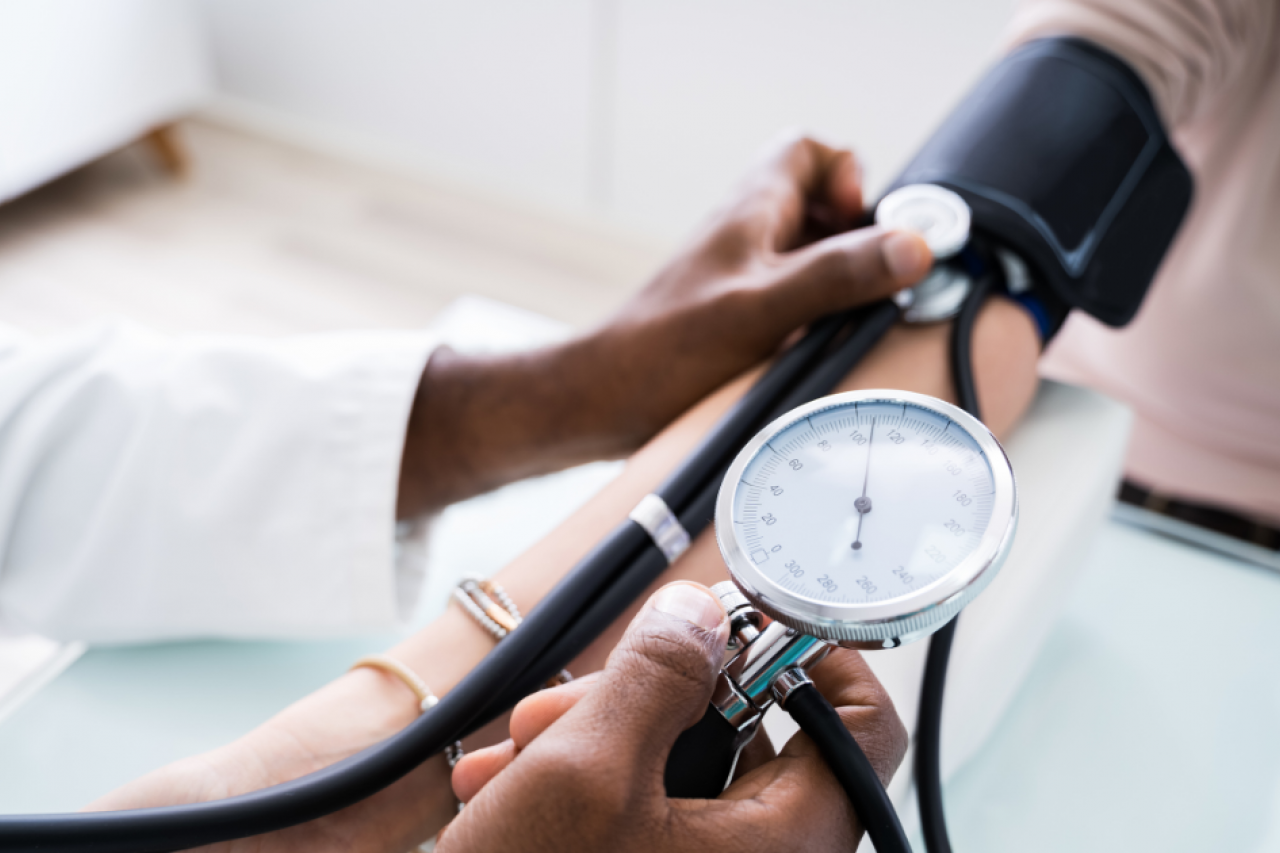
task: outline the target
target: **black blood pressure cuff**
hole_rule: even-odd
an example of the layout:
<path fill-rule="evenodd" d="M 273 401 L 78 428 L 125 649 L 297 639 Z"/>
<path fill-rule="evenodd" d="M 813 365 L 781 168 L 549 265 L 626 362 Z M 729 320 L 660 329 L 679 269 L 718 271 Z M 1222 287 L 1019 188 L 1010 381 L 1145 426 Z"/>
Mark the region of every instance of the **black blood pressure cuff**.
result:
<path fill-rule="evenodd" d="M 987 74 L 927 142 L 890 189 L 917 183 L 935 183 L 957 192 L 971 207 L 973 238 L 1012 251 L 1029 265 L 1035 298 L 1043 304 L 1052 334 L 1070 309 L 1080 309 L 1111 326 L 1123 326 L 1133 318 L 1190 205 L 1193 189 L 1191 174 L 1169 142 L 1149 92 L 1138 76 L 1118 58 L 1090 43 L 1072 37 L 1033 41 L 1007 56 Z"/>

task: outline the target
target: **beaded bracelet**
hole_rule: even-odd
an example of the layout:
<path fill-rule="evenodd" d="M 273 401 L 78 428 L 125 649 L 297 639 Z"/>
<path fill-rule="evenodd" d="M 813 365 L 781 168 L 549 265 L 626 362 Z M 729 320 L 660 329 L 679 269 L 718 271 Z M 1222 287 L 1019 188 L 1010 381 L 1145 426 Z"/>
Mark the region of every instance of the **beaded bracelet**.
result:
<path fill-rule="evenodd" d="M 453 590 L 453 597 L 473 619 L 497 641 L 502 641 L 522 623 L 522 616 L 514 601 L 499 584 L 491 580 L 465 576 Z M 572 677 L 567 670 L 562 670 L 546 683 L 545 687 L 552 687 L 572 681 Z"/>

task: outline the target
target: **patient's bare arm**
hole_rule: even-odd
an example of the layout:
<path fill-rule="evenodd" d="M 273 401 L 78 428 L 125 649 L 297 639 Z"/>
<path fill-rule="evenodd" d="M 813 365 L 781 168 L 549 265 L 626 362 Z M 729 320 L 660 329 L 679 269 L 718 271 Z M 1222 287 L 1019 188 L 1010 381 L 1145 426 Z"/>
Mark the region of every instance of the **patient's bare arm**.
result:
<path fill-rule="evenodd" d="M 520 355 L 482 358 L 438 350 L 424 371 L 410 417 L 402 463 L 398 510 L 401 517 L 416 515 L 517 479 L 600 458 L 616 458 L 634 451 L 679 414 L 721 384 L 772 355 L 787 336 L 819 316 L 880 298 L 920 279 L 929 266 L 928 249 L 916 234 L 869 228 L 846 232 L 863 210 L 859 172 L 852 154 L 800 138 L 776 148 L 700 234 L 607 324 L 566 344 Z M 837 235 L 812 242 L 814 220 Z"/>
<path fill-rule="evenodd" d="M 230 745 L 155 772 L 94 805 L 99 808 L 121 808 L 210 799 L 275 784 L 330 764 L 401 729 L 417 716 L 417 703 L 402 684 L 381 672 L 363 668 L 346 674 Z M 526 611 L 535 605 L 566 571 L 658 483 L 749 384 L 755 370 L 722 387 L 682 415 L 633 456 L 620 476 L 566 521 L 501 572 L 498 579 Z M 221 850 L 266 851 L 380 851 L 399 853 L 434 832 L 455 814 L 448 771 L 439 756 L 373 798 L 329 817 L 252 842 L 224 845 Z M 975 330 L 975 368 L 981 404 L 990 427 L 1005 435 L 1029 404 L 1036 384 L 1037 335 L 1033 322 L 1015 305 L 999 298 L 988 301 Z M 897 328 L 845 379 L 842 388 L 895 387 L 951 398 L 947 359 L 948 325 Z M 390 651 L 443 695 L 492 648 L 493 640 L 456 608 L 450 608 L 440 619 Z M 712 536 L 706 533 L 654 586 L 682 577 L 710 583 L 722 578 L 724 570 Z M 599 669 L 633 614 L 627 613 L 570 667 L 579 676 Z M 474 742 L 493 742 L 505 736 L 504 721 Z"/>
<path fill-rule="evenodd" d="M 523 606 L 531 606 L 548 591 L 563 569 L 548 573 L 546 566 L 567 567 L 573 565 L 647 493 L 654 490 L 758 374 L 755 370 L 732 381 L 683 415 L 632 457 L 622 475 L 556 530 L 506 567 L 498 578 Z M 974 334 L 974 369 L 985 423 L 999 436 L 1006 435 L 1025 411 L 1036 391 L 1039 341 L 1035 324 L 1024 310 L 1007 299 L 990 298 L 979 315 Z M 862 388 L 896 388 L 924 393 L 955 402 L 949 367 L 948 347 L 950 323 L 920 326 L 897 325 L 842 382 L 838 390 Z M 710 585 L 727 577 L 712 535 L 708 532 L 697 538 L 690 550 L 651 587 L 649 593 L 671 580 L 683 578 Z M 628 613 L 584 654 L 571 671 L 580 673 L 598 670 L 632 614 Z M 480 629 L 462 620 L 468 634 L 482 635 Z M 412 648 L 412 640 L 402 651 Z"/>

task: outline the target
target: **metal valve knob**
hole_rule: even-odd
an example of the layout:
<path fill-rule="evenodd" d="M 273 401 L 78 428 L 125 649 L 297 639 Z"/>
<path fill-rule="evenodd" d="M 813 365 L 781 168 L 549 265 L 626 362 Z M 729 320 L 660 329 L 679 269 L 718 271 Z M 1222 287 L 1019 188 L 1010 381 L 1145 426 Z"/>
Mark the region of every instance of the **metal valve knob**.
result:
<path fill-rule="evenodd" d="M 740 751 L 757 733 L 764 713 L 779 695 L 783 702 L 795 685 L 807 679 L 802 668 L 822 660 L 831 645 L 776 621 L 766 625 L 765 618 L 732 581 L 717 584 L 713 589 L 727 611 L 731 624 L 728 659 L 720 671 L 710 704 L 700 721 L 680 735 L 669 757 L 663 779 L 669 797 L 709 797 L 719 794 L 732 776 Z"/>
<path fill-rule="evenodd" d="M 712 590 L 722 603 L 730 619 L 730 630 L 729 651 L 738 650 L 752 643 L 759 635 L 763 620 L 763 614 L 758 611 L 732 581 L 724 581 L 713 585 Z"/>
<path fill-rule="evenodd" d="M 712 698 L 712 703 L 732 726 L 749 739 L 767 709 L 774 702 L 773 683 L 790 670 L 817 664 L 831 648 L 828 643 L 776 622 L 764 625 L 764 615 L 756 609 L 731 580 L 714 585 L 713 589 L 728 612 L 731 622 L 730 651 L 735 652 L 721 670 Z"/>

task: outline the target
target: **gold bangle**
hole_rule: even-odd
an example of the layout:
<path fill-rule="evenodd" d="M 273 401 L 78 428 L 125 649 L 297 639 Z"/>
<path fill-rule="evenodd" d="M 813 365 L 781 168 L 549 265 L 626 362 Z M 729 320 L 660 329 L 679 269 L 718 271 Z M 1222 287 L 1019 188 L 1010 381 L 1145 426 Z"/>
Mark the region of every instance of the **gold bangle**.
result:
<path fill-rule="evenodd" d="M 420 712 L 425 712 L 438 703 L 438 699 L 426 683 L 415 672 L 399 661 L 387 655 L 370 655 L 359 659 L 351 666 L 351 670 L 363 667 L 376 669 L 395 676 L 411 690 L 419 701 Z"/>
<path fill-rule="evenodd" d="M 359 668 L 371 668 L 393 675 L 412 691 L 419 702 L 420 713 L 424 713 L 440 701 L 423 679 L 407 666 L 393 657 L 381 653 L 360 658 L 351 666 L 349 671 Z M 465 753 L 460 740 L 449 745 L 445 751 L 446 762 L 451 771 Z M 464 804 L 458 800 L 456 807 L 458 812 L 462 811 Z"/>

